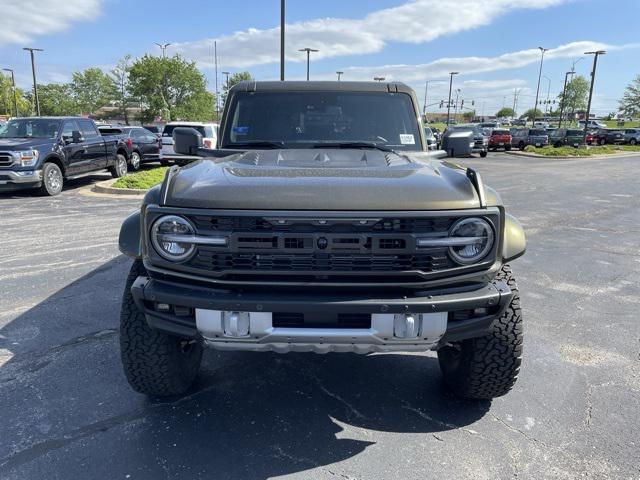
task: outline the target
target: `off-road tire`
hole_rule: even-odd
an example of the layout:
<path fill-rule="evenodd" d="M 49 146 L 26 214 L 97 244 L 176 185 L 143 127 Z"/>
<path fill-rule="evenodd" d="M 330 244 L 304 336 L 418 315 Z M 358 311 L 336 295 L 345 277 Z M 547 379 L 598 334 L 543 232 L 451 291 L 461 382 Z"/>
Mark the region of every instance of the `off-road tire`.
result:
<path fill-rule="evenodd" d="M 486 151 L 481 151 L 480 153 L 480 157 L 483 158 L 487 157 L 488 152 Z"/>
<path fill-rule="evenodd" d="M 190 387 L 197 375 L 200 367 L 203 351 L 202 341 L 188 340 L 169 335 L 149 327 L 144 315 L 138 309 L 133 299 L 130 289 L 137 277 L 146 275 L 146 271 L 141 261 L 135 261 L 128 276 L 123 296 L 120 320 L 120 341 L 121 359 L 127 380 L 135 391 L 154 397 L 180 395 Z"/>
<path fill-rule="evenodd" d="M 55 196 L 61 193 L 64 185 L 64 176 L 59 166 L 56 163 L 48 162 L 44 164 L 42 172 L 42 183 L 40 189 L 40 193 L 47 196 Z"/>
<path fill-rule="evenodd" d="M 513 297 L 501 316 L 495 320 L 489 333 L 484 336 L 453 343 L 441 348 L 438 352 L 439 364 L 446 383 L 457 396 L 473 399 L 489 399 L 505 395 L 515 384 L 520 369 L 523 346 L 523 328 L 519 292 L 510 266 L 505 265 L 495 278 L 505 281 L 511 289 Z"/>
<path fill-rule="evenodd" d="M 128 170 L 128 165 L 127 160 L 125 156 L 121 154 L 117 154 L 116 163 L 109 168 L 110 173 L 114 178 L 118 178 L 122 177 L 126 175 Z"/>

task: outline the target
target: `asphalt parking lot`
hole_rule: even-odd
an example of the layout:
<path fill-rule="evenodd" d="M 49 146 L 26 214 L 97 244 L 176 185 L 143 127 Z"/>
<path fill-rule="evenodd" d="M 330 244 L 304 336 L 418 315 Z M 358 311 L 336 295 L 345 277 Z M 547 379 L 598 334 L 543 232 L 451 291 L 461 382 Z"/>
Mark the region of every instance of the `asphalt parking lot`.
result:
<path fill-rule="evenodd" d="M 526 227 L 529 251 L 512 265 L 518 277 L 525 319 L 525 358 L 520 379 L 511 393 L 492 402 L 475 403 L 457 400 L 444 388 L 434 354 L 319 355 L 206 352 L 200 379 L 189 395 L 179 400 L 151 401 L 129 389 L 120 367 L 117 330 L 120 299 L 130 261 L 119 254 L 116 243 L 120 222 L 137 207 L 137 200 L 85 196 L 79 191 L 101 175 L 74 181 L 59 197 L 47 198 L 24 193 L 0 196 L 0 243 L 3 247 L 0 259 L 0 479 L 63 479 L 80 478 L 139 479 L 178 478 L 258 479 L 280 477 L 295 479 L 558 478 L 640 478 L 640 235 L 639 156 L 616 159 L 537 160 L 490 153 L 488 157 L 459 162 L 474 165 Z"/>

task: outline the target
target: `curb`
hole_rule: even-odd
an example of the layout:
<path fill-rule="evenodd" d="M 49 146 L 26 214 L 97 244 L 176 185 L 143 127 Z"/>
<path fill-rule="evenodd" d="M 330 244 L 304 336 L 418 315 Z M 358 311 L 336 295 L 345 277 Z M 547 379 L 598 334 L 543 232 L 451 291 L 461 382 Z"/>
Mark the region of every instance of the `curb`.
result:
<path fill-rule="evenodd" d="M 119 179 L 111 179 L 104 181 L 95 183 L 91 189 L 92 192 L 97 193 L 113 195 L 122 196 L 143 196 L 148 190 L 135 189 L 119 188 L 113 188 L 112 185 Z"/>
<path fill-rule="evenodd" d="M 549 156 L 532 153 L 516 151 L 510 151 L 509 154 L 515 156 L 519 156 L 524 157 L 541 159 L 560 160 L 564 160 L 571 159 L 569 160 L 582 159 L 603 159 L 620 158 L 636 156 L 640 156 L 640 152 L 626 152 L 615 154 L 596 155 L 590 156 Z"/>

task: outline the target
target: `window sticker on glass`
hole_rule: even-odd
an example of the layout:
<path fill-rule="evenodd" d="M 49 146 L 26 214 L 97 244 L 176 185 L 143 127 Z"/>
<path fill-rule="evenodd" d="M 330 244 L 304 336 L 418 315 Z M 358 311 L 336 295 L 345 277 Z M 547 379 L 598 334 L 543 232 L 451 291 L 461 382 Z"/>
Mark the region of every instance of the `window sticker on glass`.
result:
<path fill-rule="evenodd" d="M 399 135 L 400 139 L 400 143 L 403 145 L 414 145 L 415 143 L 414 135 L 412 134 L 401 134 Z"/>
<path fill-rule="evenodd" d="M 233 133 L 237 135 L 247 135 L 249 132 L 249 127 L 247 126 L 237 126 L 233 127 Z"/>

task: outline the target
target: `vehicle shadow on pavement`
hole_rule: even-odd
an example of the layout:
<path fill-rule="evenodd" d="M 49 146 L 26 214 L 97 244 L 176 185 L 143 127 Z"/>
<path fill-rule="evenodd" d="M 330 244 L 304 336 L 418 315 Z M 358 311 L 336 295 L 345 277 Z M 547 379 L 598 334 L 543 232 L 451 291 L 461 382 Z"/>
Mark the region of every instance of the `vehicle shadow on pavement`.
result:
<path fill-rule="evenodd" d="M 464 428 L 483 417 L 491 402 L 467 402 L 454 398 L 443 385 L 436 358 L 430 355 L 398 354 L 286 354 L 206 351 L 200 376 L 191 390 L 183 398 L 149 399 L 130 390 L 120 366 L 117 328 L 121 293 L 130 262 L 118 256 L 10 321 L 0 322 L 0 353 L 4 352 L 4 364 L 0 361 L 0 407 L 5 421 L 0 423 L 0 477 L 10 473 L 18 478 L 130 478 L 192 478 L 196 477 L 264 479 L 316 468 L 333 474 L 331 464 L 353 457 L 375 444 L 379 435 L 400 433 L 429 434 L 440 440 L 438 432 Z"/>

